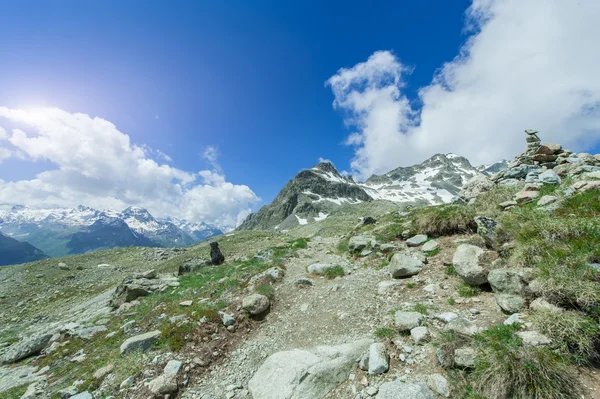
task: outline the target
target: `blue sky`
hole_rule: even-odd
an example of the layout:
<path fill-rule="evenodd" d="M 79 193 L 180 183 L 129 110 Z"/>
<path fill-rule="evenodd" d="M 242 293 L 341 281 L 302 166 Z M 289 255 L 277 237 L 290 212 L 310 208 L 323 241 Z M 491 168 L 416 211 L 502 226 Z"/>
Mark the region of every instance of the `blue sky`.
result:
<path fill-rule="evenodd" d="M 28 110 L 52 106 L 71 114 L 82 113 L 111 122 L 136 145 L 151 149 L 145 156 L 192 175 L 202 170 L 216 171 L 235 186 L 246 186 L 263 201 L 250 201 L 251 208 L 270 201 L 290 178 L 322 157 L 332 160 L 337 167 L 361 177 L 420 161 L 437 152 L 459 152 L 478 164 L 516 155 L 524 145 L 522 130 L 535 126 L 552 138 L 583 150 L 593 150 L 597 134 L 598 79 L 585 80 L 597 60 L 590 57 L 584 44 L 566 52 L 553 44 L 592 37 L 576 31 L 566 38 L 537 37 L 555 25 L 569 27 L 582 16 L 598 16 L 595 2 L 582 0 L 579 9 L 565 11 L 558 0 L 543 10 L 530 0 L 524 2 L 483 0 L 471 1 L 415 1 L 241 2 L 190 2 L 106 1 L 100 2 L 60 1 L 11 2 L 3 4 L 0 31 L 0 106 L 12 110 Z M 30 182 L 47 170 L 76 168 L 62 153 L 54 157 L 41 154 L 14 140 L 5 148 L 13 153 L 0 163 L 0 178 L 6 183 Z M 510 104 L 538 101 L 550 111 L 566 107 L 532 95 L 535 90 L 540 97 L 561 96 L 561 89 L 581 94 L 567 102 L 574 107 L 550 122 L 544 113 L 519 111 L 514 125 L 494 116 L 515 113 Z M 24 193 L 30 185 L 5 187 L 4 195 L 37 205 L 68 204 L 76 200 L 67 194 L 38 195 L 34 201 Z M 487 120 L 495 138 L 505 128 L 508 136 L 505 147 L 477 142 L 463 145 L 462 131 L 483 131 Z M 92 201 L 96 188 L 83 189 L 91 205 L 144 205 L 144 195 L 154 196 L 148 188 L 110 201 Z M 566 83 L 542 90 L 546 80 L 530 82 L 540 67 L 553 64 L 548 81 L 574 75 L 587 82 L 565 78 Z M 9 121 L 0 121 L 8 138 L 15 127 L 33 127 L 28 120 L 4 116 Z M 556 55 L 578 59 L 583 66 L 568 73 L 567 62 L 556 61 Z M 479 103 L 483 109 L 473 111 L 482 120 L 478 125 L 464 109 Z M 207 148 L 216 148 L 217 157 L 204 157 Z M 165 205 L 154 205 L 155 213 L 167 213 Z M 344 144 L 351 133 L 356 133 L 353 146 Z M 192 218 L 208 218 L 210 203 L 206 211 Z M 504 78 L 511 83 L 490 89 Z M 337 75 L 339 86 L 325 82 Z M 375 58 L 379 50 L 392 57 Z M 369 104 L 354 102 L 358 95 Z M 440 109 L 449 110 L 445 115 L 434 112 Z M 367 76 L 375 69 L 375 81 Z M 168 163 L 159 151 L 171 157 Z M 485 60 L 498 57 L 488 66 Z M 532 87 L 521 84 L 519 76 Z"/>

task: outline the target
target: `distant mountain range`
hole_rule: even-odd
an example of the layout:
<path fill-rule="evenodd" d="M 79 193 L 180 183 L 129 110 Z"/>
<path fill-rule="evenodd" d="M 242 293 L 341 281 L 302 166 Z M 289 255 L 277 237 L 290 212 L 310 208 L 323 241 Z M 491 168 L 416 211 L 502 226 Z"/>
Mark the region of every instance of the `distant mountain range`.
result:
<path fill-rule="evenodd" d="M 47 258 L 48 256 L 32 245 L 26 242 L 22 242 L 6 236 L 0 233 L 0 266 L 30 262 Z"/>
<path fill-rule="evenodd" d="M 507 162 L 503 161 L 490 165 L 473 167 L 467 159 L 455 154 L 437 154 L 420 164 L 408 167 L 400 167 L 382 175 L 373 175 L 363 183 L 357 183 L 350 177 L 343 177 L 330 162 L 322 162 L 309 169 L 302 171 L 286 184 L 271 204 L 264 206 L 257 212 L 250 215 L 238 229 L 243 230 L 273 229 L 282 230 L 322 220 L 333 211 L 343 205 L 376 200 L 382 200 L 415 205 L 431 205 L 449 203 L 456 199 L 464 183 L 474 176 L 481 174 L 492 174 L 506 167 Z"/>
<path fill-rule="evenodd" d="M 88 207 L 45 209 L 37 209 L 20 205 L 0 204 L 0 233 L 7 238 L 30 244 L 44 254 L 52 257 L 83 253 L 110 248 L 131 246 L 184 247 L 222 233 L 219 228 L 203 223 L 193 223 L 175 218 L 159 219 L 155 218 L 145 209 L 138 207 L 130 207 L 121 212 L 109 211 L 101 211 Z M 5 247 L 0 242 L 0 252 Z"/>

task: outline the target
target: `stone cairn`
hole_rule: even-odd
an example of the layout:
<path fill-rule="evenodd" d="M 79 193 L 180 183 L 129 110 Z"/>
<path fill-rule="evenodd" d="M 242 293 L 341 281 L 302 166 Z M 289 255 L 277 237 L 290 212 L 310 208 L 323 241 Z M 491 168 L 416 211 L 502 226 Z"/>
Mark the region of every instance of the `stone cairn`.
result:
<path fill-rule="evenodd" d="M 541 140 L 540 139 L 537 135 L 538 131 L 533 129 L 526 129 L 525 132 L 527 135 L 526 142 L 527 140 L 527 149 L 526 153 L 529 154 L 533 154 L 537 151 L 541 144 Z"/>

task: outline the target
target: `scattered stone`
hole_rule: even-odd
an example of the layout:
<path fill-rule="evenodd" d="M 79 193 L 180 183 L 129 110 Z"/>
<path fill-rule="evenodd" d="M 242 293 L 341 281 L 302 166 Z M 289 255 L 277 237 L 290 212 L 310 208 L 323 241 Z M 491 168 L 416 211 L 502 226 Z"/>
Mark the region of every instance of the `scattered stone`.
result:
<path fill-rule="evenodd" d="M 411 312 L 397 311 L 394 316 L 395 318 L 395 326 L 401 331 L 409 331 L 416 327 L 420 325 L 424 319 L 424 317 L 421 313 L 415 312 Z"/>
<path fill-rule="evenodd" d="M 146 351 L 157 341 L 161 334 L 161 331 L 155 330 L 150 332 L 132 337 L 127 339 L 123 343 L 120 347 L 120 351 L 121 357 L 129 353 L 136 351 Z"/>
<path fill-rule="evenodd" d="M 432 240 L 425 243 L 422 248 L 422 251 L 427 252 L 433 251 L 439 248 L 439 244 L 437 241 L 433 240 Z"/>
<path fill-rule="evenodd" d="M 480 285 L 486 283 L 487 281 L 488 270 L 479 265 L 479 259 L 485 252 L 484 250 L 476 246 L 469 244 L 462 244 L 458 246 L 453 258 L 453 266 L 458 275 L 468 284 L 475 285 Z"/>
<path fill-rule="evenodd" d="M 524 302 L 523 298 L 517 295 L 507 294 L 501 293 L 497 293 L 494 296 L 499 307 L 505 312 L 511 314 L 520 312 L 524 307 Z"/>
<path fill-rule="evenodd" d="M 389 368 L 389 357 L 385 345 L 381 343 L 373 343 L 369 348 L 368 371 L 369 375 L 379 375 L 385 373 Z"/>
<path fill-rule="evenodd" d="M 533 346 L 543 346 L 551 344 L 551 339 L 544 335 L 536 331 L 523 331 L 515 333 L 523 342 L 523 344 Z"/>
<path fill-rule="evenodd" d="M 5 364 L 14 363 L 23 359 L 39 354 L 49 343 L 52 337 L 52 334 L 44 334 L 46 335 L 41 335 L 25 338 L 7 348 L 0 358 L 0 364 Z"/>
<path fill-rule="evenodd" d="M 516 323 L 521 324 L 523 323 L 522 316 L 522 314 L 520 313 L 514 313 L 506 319 L 503 323 L 505 325 L 511 325 Z"/>
<path fill-rule="evenodd" d="M 328 270 L 336 268 L 339 265 L 333 264 L 326 264 L 316 263 L 308 266 L 307 270 L 309 273 L 313 273 L 318 275 L 322 275 L 326 273 Z"/>
<path fill-rule="evenodd" d="M 384 295 L 389 291 L 393 289 L 402 285 L 399 281 L 381 281 L 383 282 L 378 283 L 378 294 L 380 295 Z"/>
<path fill-rule="evenodd" d="M 164 290 L 169 286 L 174 285 L 178 285 L 175 276 L 162 278 L 157 278 L 154 269 L 146 272 L 125 278 L 117 287 L 110 300 L 110 304 L 114 309 L 119 308 L 122 304 L 134 301 L 139 297 L 148 296 L 155 292 L 159 292 Z"/>
<path fill-rule="evenodd" d="M 243 309 L 252 315 L 257 315 L 261 314 L 269 309 L 270 305 L 270 301 L 266 296 L 258 294 L 252 294 L 252 295 L 245 297 L 242 304 Z"/>
<path fill-rule="evenodd" d="M 558 185 L 561 181 L 561 179 L 557 173 L 554 170 L 550 169 L 539 175 L 539 181 L 544 184 Z"/>
<path fill-rule="evenodd" d="M 295 285 L 300 286 L 312 286 L 314 285 L 314 281 L 306 277 L 300 277 L 295 281 Z"/>
<path fill-rule="evenodd" d="M 490 249 L 498 249 L 502 245 L 502 241 L 499 232 L 501 225 L 499 222 L 494 219 L 482 216 L 477 216 L 474 220 L 477 226 L 477 232 L 484 240 L 486 247 Z"/>
<path fill-rule="evenodd" d="M 543 207 L 551 204 L 556 202 L 558 199 L 558 197 L 550 195 L 546 195 L 544 196 L 538 200 L 537 204 L 539 207 Z"/>
<path fill-rule="evenodd" d="M 421 234 L 413 236 L 406 241 L 406 245 L 409 247 L 415 247 L 419 246 L 423 244 L 427 241 L 428 237 L 429 236 L 422 234 Z"/>
<path fill-rule="evenodd" d="M 371 246 L 373 239 L 372 237 L 360 235 L 359 236 L 355 236 L 350 238 L 348 246 L 349 250 L 349 252 L 354 253 L 359 252 Z"/>
<path fill-rule="evenodd" d="M 431 337 L 429 331 L 426 327 L 416 327 L 410 330 L 411 337 L 415 343 L 416 345 L 422 344 L 428 341 Z"/>
<path fill-rule="evenodd" d="M 517 204 L 517 202 L 513 200 L 507 200 L 509 201 L 505 201 L 499 204 L 499 208 L 500 207 L 504 209 L 505 209 L 516 206 Z"/>
<path fill-rule="evenodd" d="M 366 250 L 363 250 L 360 254 L 361 257 L 365 257 L 371 254 L 373 251 L 368 249 L 364 249 Z"/>
<path fill-rule="evenodd" d="M 179 265 L 178 271 L 178 275 L 180 276 L 188 273 L 195 272 L 199 270 L 203 267 L 212 265 L 211 260 L 207 258 L 194 258 L 185 261 L 185 262 Z"/>
<path fill-rule="evenodd" d="M 525 285 L 518 270 L 507 268 L 498 268 L 490 271 L 487 278 L 494 292 L 518 295 L 522 292 L 524 285 Z"/>
<path fill-rule="evenodd" d="M 235 324 L 235 319 L 233 316 L 233 315 L 225 313 L 226 312 L 219 311 L 218 314 L 221 319 L 222 322 L 225 327 L 231 326 Z"/>
<path fill-rule="evenodd" d="M 452 312 L 443 312 L 445 313 L 436 314 L 432 316 L 433 319 L 441 321 L 445 323 L 447 323 L 459 317 L 458 316 L 457 314 Z"/>
<path fill-rule="evenodd" d="M 407 254 L 403 253 L 397 253 L 392 256 L 388 268 L 392 277 L 395 278 L 399 278 L 412 276 L 418 274 L 422 270 L 423 266 L 423 262 Z"/>
<path fill-rule="evenodd" d="M 338 346 L 324 346 L 311 350 L 294 350 L 274 353 L 262 364 L 248 383 L 248 388 L 253 399 L 289 399 L 322 398 L 332 389 L 344 382 L 357 362 L 358 358 L 368 349 L 373 342 L 369 338 L 352 343 Z"/>
<path fill-rule="evenodd" d="M 376 399 L 434 399 L 434 395 L 424 382 L 409 383 L 405 383 L 398 379 L 396 381 L 383 383 L 380 387 Z"/>
<path fill-rule="evenodd" d="M 186 301 L 180 302 L 180 306 L 185 307 L 189 307 L 193 305 L 193 301 L 192 300 L 188 300 Z"/>
<path fill-rule="evenodd" d="M 463 317 L 458 317 L 446 323 L 445 330 L 449 331 L 453 331 L 458 334 L 466 336 L 470 336 L 477 333 L 478 331 L 476 324 Z"/>
<path fill-rule="evenodd" d="M 114 367 L 112 364 L 110 364 L 106 366 L 99 369 L 93 374 L 93 378 L 98 381 L 100 381 L 113 371 Z"/>
<path fill-rule="evenodd" d="M 465 202 L 469 202 L 477 197 L 482 193 L 489 191 L 496 186 L 494 182 L 486 176 L 481 174 L 475 176 L 466 182 L 463 186 L 461 190 L 459 195 Z"/>
<path fill-rule="evenodd" d="M 122 382 L 121 381 L 120 388 L 121 389 L 125 389 L 130 387 L 133 386 L 135 380 L 133 376 L 130 376 Z"/>
<path fill-rule="evenodd" d="M 87 391 L 80 393 L 73 396 L 69 399 L 93 399 L 93 396 Z"/>
<path fill-rule="evenodd" d="M 539 196 L 539 192 L 537 191 L 519 191 L 515 196 L 515 201 L 520 204 L 528 203 L 533 201 L 534 200 Z"/>
<path fill-rule="evenodd" d="M 536 311 L 545 310 L 549 310 L 557 312 L 561 312 L 564 310 L 563 309 L 548 302 L 542 298 L 536 298 L 535 300 L 531 302 L 529 306 L 532 310 Z"/>
<path fill-rule="evenodd" d="M 468 347 L 462 347 L 464 348 L 459 348 L 454 351 L 454 366 L 461 368 L 474 368 L 476 360 L 475 353 L 475 349 Z"/>
<path fill-rule="evenodd" d="M 385 244 L 381 244 L 379 247 L 379 248 L 383 253 L 387 253 L 400 249 L 401 249 L 405 247 L 403 245 Z"/>
<path fill-rule="evenodd" d="M 441 396 L 446 397 L 450 397 L 450 390 L 448 382 L 442 375 L 438 374 L 430 374 L 427 379 L 427 384 L 431 390 Z"/>

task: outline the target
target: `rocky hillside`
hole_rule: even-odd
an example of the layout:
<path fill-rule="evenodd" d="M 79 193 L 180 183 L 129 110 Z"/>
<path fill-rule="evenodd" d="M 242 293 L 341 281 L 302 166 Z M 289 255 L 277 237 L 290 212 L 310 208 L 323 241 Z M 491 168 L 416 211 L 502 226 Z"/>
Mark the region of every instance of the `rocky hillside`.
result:
<path fill-rule="evenodd" d="M 32 245 L 26 242 L 21 242 L 3 235 L 0 232 L 0 266 L 3 266 L 31 262 L 38 260 L 47 258 L 48 256 Z"/>
<path fill-rule="evenodd" d="M 202 223 L 192 223 L 174 218 L 166 219 L 156 219 L 145 209 L 138 207 L 130 207 L 121 212 L 101 211 L 87 207 L 48 209 L 35 209 L 20 205 L 3 204 L 0 208 L 0 233 L 20 241 L 26 241 L 39 248 L 50 256 L 62 256 L 131 245 L 144 245 L 160 247 L 184 247 L 222 233 L 221 229 Z"/>
<path fill-rule="evenodd" d="M 0 269 L 0 397 L 29 399 L 121 397 L 125 398 L 332 399 L 448 398 L 489 399 L 533 398 L 600 399 L 600 375 L 597 364 L 600 354 L 600 156 L 570 152 L 555 144 L 529 139 L 528 150 L 514 159 L 507 170 L 489 178 L 478 173 L 465 184 L 456 203 L 406 208 L 400 203 L 370 199 L 332 209 L 327 218 L 283 231 L 235 231 L 218 238 L 225 263 L 213 265 L 208 241 L 185 248 L 121 248 L 58 259 L 49 259 Z M 312 174 L 337 178 L 327 166 Z"/>
<path fill-rule="evenodd" d="M 464 183 L 474 176 L 482 174 L 465 158 L 454 154 L 437 154 L 420 164 L 409 167 L 401 167 L 382 175 L 373 175 L 365 183 L 357 183 L 351 178 L 343 177 L 330 162 L 319 163 L 312 168 L 301 172 L 285 186 L 272 203 L 262 208 L 256 213 L 249 216 L 239 229 L 244 230 L 257 230 L 275 229 L 282 230 L 322 220 L 341 206 L 374 200 L 384 200 L 406 205 L 432 205 L 452 202 L 456 199 Z M 492 168 L 502 167 L 500 163 Z"/>

